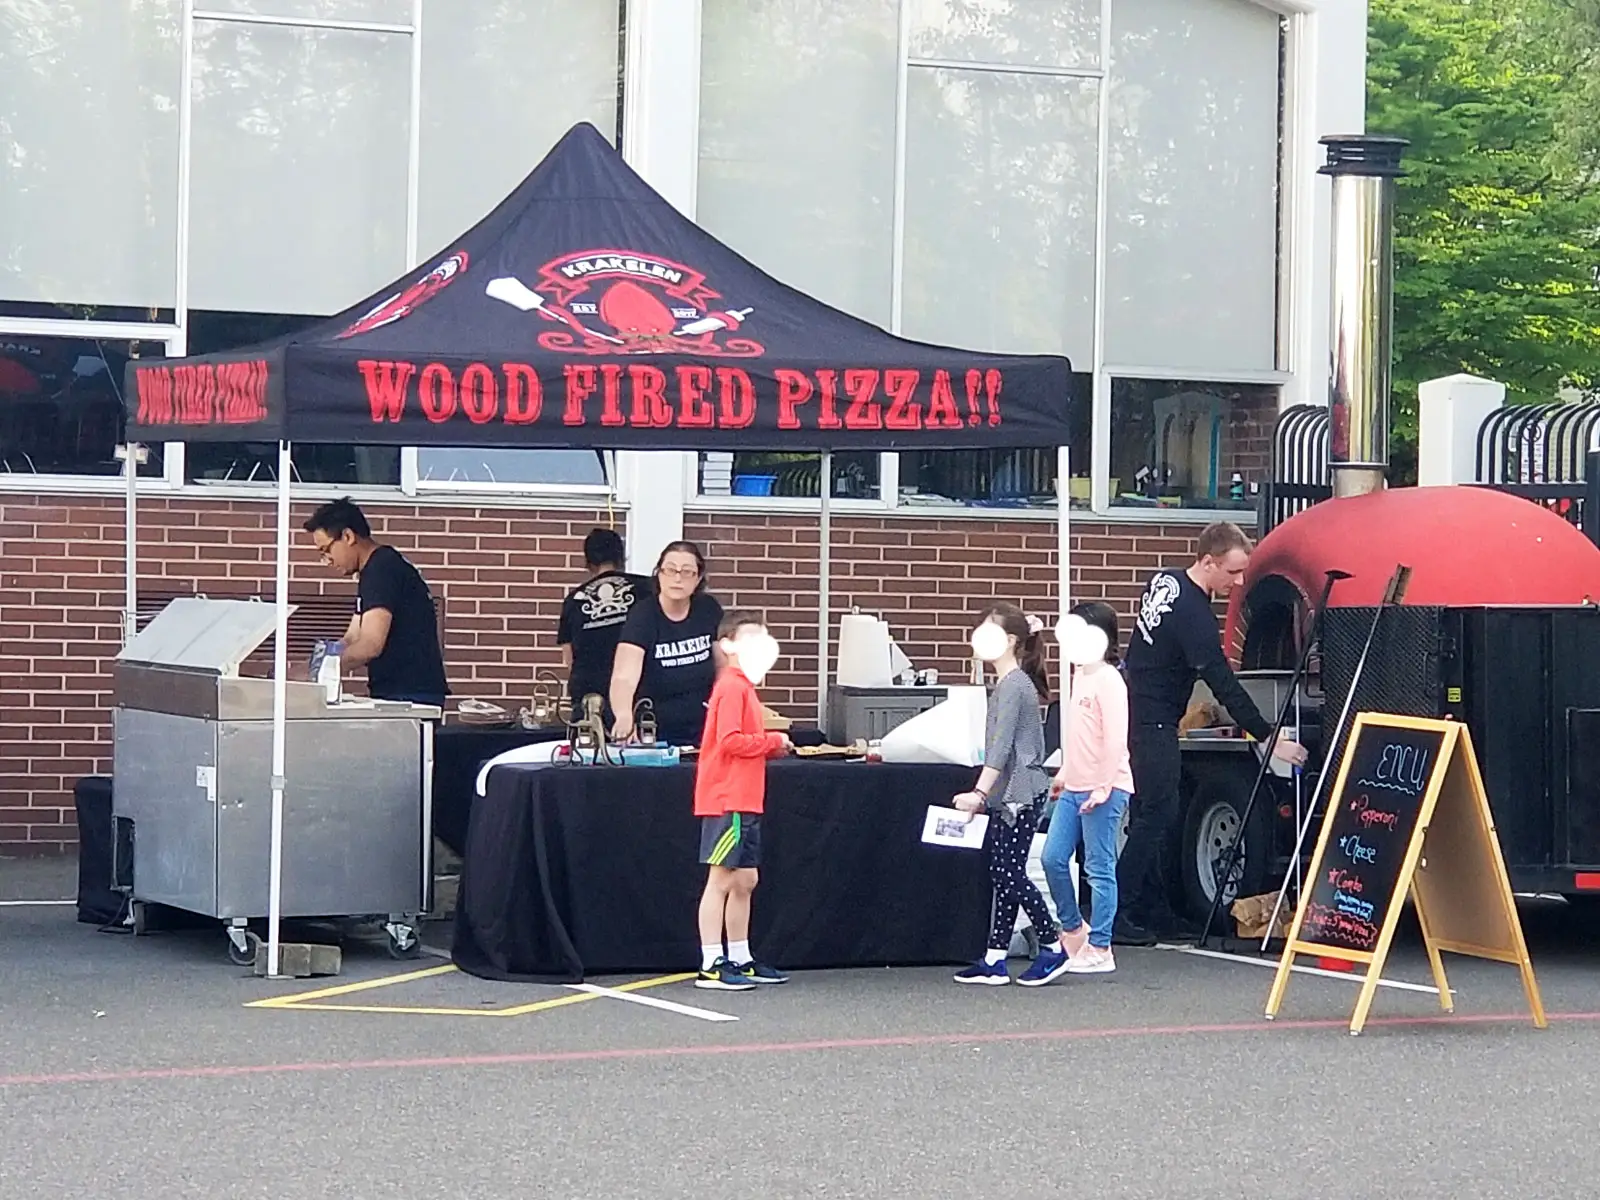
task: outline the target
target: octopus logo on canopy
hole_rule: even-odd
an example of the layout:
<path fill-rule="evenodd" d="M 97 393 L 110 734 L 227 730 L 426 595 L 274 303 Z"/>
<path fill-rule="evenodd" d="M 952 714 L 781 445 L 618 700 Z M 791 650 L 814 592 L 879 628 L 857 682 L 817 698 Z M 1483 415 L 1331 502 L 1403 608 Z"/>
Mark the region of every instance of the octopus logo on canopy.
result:
<path fill-rule="evenodd" d="M 338 335 L 339 340 L 367 333 L 405 318 L 440 291 L 466 270 L 470 258 L 465 250 L 458 250 L 409 286 L 380 303 Z"/>
<path fill-rule="evenodd" d="M 630 251 L 596 249 L 567 254 L 542 266 L 534 288 L 512 275 L 491 280 L 484 291 L 490 297 L 564 327 L 540 331 L 537 343 L 546 350 L 590 355 L 669 354 L 746 358 L 763 355 L 765 346 L 745 336 L 735 336 L 753 309 L 720 308 L 721 294 L 709 287 L 702 272 L 668 259 Z"/>

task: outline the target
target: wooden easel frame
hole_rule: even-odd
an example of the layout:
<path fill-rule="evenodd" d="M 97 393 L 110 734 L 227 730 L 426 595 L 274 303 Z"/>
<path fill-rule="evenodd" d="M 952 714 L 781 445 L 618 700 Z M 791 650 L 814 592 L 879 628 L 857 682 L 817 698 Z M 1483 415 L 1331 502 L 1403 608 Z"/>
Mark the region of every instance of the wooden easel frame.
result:
<path fill-rule="evenodd" d="M 1545 1029 L 1547 1021 L 1526 945 L 1469 731 L 1460 722 L 1361 712 L 1356 719 L 1346 747 L 1357 746 L 1362 730 L 1369 727 L 1437 732 L 1442 735 L 1440 747 L 1374 951 L 1358 951 L 1301 940 L 1300 933 L 1305 914 L 1305 894 L 1301 895 L 1264 1012 L 1268 1020 L 1275 1018 L 1281 1006 L 1297 955 L 1319 955 L 1367 965 L 1367 970 L 1349 1028 L 1353 1037 L 1363 1030 L 1400 919 L 1402 895 L 1411 896 L 1443 1011 L 1454 1011 L 1440 950 L 1517 965 L 1535 1026 Z M 1429 882 L 1417 875 L 1419 863 L 1424 861 L 1425 840 L 1450 772 L 1459 767 L 1465 776 L 1472 819 L 1487 846 L 1494 915 L 1504 922 L 1505 945 L 1486 945 L 1460 938 L 1439 939 L 1429 913 Z M 1353 757 L 1347 750 L 1332 791 L 1307 878 L 1315 879 L 1320 872 Z"/>

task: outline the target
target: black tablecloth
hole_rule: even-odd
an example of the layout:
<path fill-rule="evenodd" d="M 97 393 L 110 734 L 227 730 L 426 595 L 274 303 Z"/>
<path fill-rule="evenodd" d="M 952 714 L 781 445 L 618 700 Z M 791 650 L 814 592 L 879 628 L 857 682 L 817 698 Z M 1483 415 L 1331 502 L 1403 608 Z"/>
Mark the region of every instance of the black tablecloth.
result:
<path fill-rule="evenodd" d="M 559 740 L 566 736 L 565 727 L 542 728 L 530 731 L 517 728 L 489 728 L 457 724 L 436 728 L 434 743 L 433 798 L 433 830 L 435 835 L 457 854 L 464 853 L 477 776 L 484 762 L 510 750 L 531 744 Z"/>
<path fill-rule="evenodd" d="M 579 982 L 587 974 L 692 970 L 698 966 L 696 912 L 707 869 L 698 863 L 698 821 L 692 814 L 693 767 L 500 767 L 491 773 L 486 796 L 473 810 L 457 901 L 453 961 L 464 971 L 484 978 L 533 982 Z M 920 841 L 926 807 L 971 786 L 975 771 L 957 767 L 786 761 L 769 763 L 761 879 L 754 898 L 752 941 L 757 955 L 783 968 L 943 964 L 970 961 L 982 952 L 991 907 L 986 853 L 927 846 Z"/>
<path fill-rule="evenodd" d="M 106 925 L 116 920 L 122 911 L 123 897 L 114 887 L 114 832 L 112 780 L 108 777 L 90 776 L 78 780 L 73 788 L 78 830 L 78 871 L 77 916 L 80 922 Z"/>

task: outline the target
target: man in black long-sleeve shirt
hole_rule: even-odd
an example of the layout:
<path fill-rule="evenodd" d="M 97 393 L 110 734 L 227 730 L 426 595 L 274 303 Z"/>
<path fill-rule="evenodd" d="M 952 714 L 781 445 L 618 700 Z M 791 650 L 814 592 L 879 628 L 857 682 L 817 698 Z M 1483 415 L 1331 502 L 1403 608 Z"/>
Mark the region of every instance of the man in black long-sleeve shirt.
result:
<path fill-rule="evenodd" d="M 1221 521 L 1204 529 L 1197 542 L 1195 562 L 1185 570 L 1158 572 L 1144 591 L 1125 660 L 1130 704 L 1129 744 L 1136 792 L 1128 839 L 1119 862 L 1119 913 L 1115 933 L 1120 944 L 1148 945 L 1157 940 L 1180 940 L 1194 936 L 1171 910 L 1162 865 L 1163 850 L 1178 819 L 1181 765 L 1177 726 L 1189 706 L 1196 679 L 1203 679 L 1240 727 L 1261 742 L 1271 737 L 1272 728 L 1242 687 L 1224 657 L 1211 600 L 1243 582 L 1252 544 L 1236 524 Z M 1304 762 L 1306 752 L 1291 740 L 1279 739 L 1274 755 L 1291 762 Z"/>

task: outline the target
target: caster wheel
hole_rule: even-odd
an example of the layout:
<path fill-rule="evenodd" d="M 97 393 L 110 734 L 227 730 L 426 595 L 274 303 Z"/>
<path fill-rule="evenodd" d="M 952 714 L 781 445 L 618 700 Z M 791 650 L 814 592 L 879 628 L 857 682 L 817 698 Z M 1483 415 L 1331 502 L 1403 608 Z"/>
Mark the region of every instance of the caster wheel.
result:
<path fill-rule="evenodd" d="M 249 966 L 254 965 L 259 939 L 254 933 L 247 933 L 245 934 L 246 946 L 242 950 L 230 936 L 227 943 L 229 960 L 237 966 Z"/>
<path fill-rule="evenodd" d="M 147 907 L 143 902 L 130 901 L 130 912 L 132 920 L 132 931 L 134 936 L 139 937 L 145 936 L 148 931 L 148 916 Z"/>
<path fill-rule="evenodd" d="M 390 956 L 398 960 L 414 959 L 420 955 L 422 946 L 419 935 L 414 928 L 404 925 L 388 925 L 387 949 Z"/>

